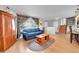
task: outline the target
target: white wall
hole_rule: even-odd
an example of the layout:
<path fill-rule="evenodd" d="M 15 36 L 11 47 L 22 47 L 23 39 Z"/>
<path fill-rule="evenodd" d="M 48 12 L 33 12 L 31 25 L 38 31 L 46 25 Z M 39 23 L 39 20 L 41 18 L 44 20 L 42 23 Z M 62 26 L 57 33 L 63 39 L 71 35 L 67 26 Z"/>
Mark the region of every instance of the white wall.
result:
<path fill-rule="evenodd" d="M 46 20 L 44 21 L 45 27 L 45 28 L 46 33 L 50 34 L 48 33 L 52 34 L 55 34 L 55 32 L 58 32 L 58 24 L 59 24 L 58 20 Z"/>
<path fill-rule="evenodd" d="M 0 6 L 0 10 L 5 10 L 5 6 Z"/>
<path fill-rule="evenodd" d="M 45 29 L 45 33 L 50 34 L 55 34 L 56 30 L 56 27 L 46 27 Z"/>
<path fill-rule="evenodd" d="M 60 21 L 60 25 L 66 25 L 66 18 L 61 18 Z"/>
<path fill-rule="evenodd" d="M 59 32 L 59 26 L 62 25 L 66 25 L 66 18 L 61 18 L 57 20 L 46 20 L 45 23 L 45 27 L 48 27 L 46 31 L 51 32 L 53 31 L 53 34 L 55 32 Z M 67 32 L 69 32 L 69 27 L 67 27 Z M 50 28 L 50 27 L 54 30 L 49 30 Z M 74 28 L 74 26 L 72 27 Z M 50 26 L 49 27 L 49 25 L 50 25 Z M 75 29 L 73 29 L 73 30 L 74 30 Z"/>

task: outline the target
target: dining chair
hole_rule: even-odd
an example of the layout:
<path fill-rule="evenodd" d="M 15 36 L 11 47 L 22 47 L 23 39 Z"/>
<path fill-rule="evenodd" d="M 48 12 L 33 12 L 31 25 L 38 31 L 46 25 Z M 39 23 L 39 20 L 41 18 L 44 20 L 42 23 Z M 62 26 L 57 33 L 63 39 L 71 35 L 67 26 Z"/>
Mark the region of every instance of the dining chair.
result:
<path fill-rule="evenodd" d="M 72 44 L 73 35 L 72 30 L 72 26 L 69 26 L 70 34 L 70 41 Z"/>
<path fill-rule="evenodd" d="M 79 35 L 75 33 L 72 32 L 72 26 L 69 26 L 70 32 L 70 40 L 71 44 L 73 39 L 75 39 L 77 42 L 78 44 L 79 42 L 78 38 L 79 39 L 78 37 Z"/>

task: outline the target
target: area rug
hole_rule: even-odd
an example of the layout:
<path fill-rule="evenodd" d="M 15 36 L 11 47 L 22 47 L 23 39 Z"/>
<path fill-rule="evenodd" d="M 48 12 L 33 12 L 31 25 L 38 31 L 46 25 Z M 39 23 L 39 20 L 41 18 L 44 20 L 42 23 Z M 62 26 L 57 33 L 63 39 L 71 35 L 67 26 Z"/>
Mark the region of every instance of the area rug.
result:
<path fill-rule="evenodd" d="M 39 44 L 34 41 L 36 40 L 33 40 L 28 44 L 28 48 L 33 51 L 38 51 L 36 52 L 42 51 L 49 47 L 50 45 L 51 47 L 51 44 L 55 43 L 53 42 L 55 41 L 50 39 L 46 44 L 40 45 Z"/>

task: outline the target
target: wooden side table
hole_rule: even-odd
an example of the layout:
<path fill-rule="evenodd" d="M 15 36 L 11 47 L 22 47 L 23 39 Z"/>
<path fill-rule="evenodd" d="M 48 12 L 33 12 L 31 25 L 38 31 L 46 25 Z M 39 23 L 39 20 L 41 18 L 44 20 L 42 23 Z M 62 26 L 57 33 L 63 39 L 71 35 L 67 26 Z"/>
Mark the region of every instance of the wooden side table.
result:
<path fill-rule="evenodd" d="M 65 25 L 60 25 L 59 32 L 62 33 L 66 33 L 67 29 L 67 26 Z"/>
<path fill-rule="evenodd" d="M 41 45 L 42 45 L 48 42 L 49 38 L 49 35 L 47 34 L 42 34 L 40 35 L 35 36 L 37 37 L 37 38 L 36 42 Z"/>

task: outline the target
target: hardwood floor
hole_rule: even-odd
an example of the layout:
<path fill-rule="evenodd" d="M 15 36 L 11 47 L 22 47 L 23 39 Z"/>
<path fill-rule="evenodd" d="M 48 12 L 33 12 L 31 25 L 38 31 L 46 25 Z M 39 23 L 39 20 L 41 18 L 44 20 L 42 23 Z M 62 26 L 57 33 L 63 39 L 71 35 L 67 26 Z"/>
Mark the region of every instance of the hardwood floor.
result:
<path fill-rule="evenodd" d="M 51 40 L 53 37 L 55 42 L 53 43 L 51 44 L 53 45 L 51 45 L 46 49 L 40 52 L 51 53 L 60 53 L 58 52 L 63 53 L 65 53 L 63 52 L 67 53 L 70 52 L 68 53 L 73 53 L 77 52 L 75 53 L 79 52 L 79 46 L 74 40 L 72 44 L 71 45 L 70 40 L 69 36 L 70 38 L 69 34 L 58 34 L 54 35 L 50 35 Z M 28 46 L 29 41 L 26 41 L 22 39 L 18 39 L 16 43 L 15 44 L 5 51 L 5 52 L 12 53 L 10 52 L 15 53 L 21 53 L 19 52 L 24 53 L 28 52 L 35 53 L 37 52 L 29 50 L 27 46 Z"/>

